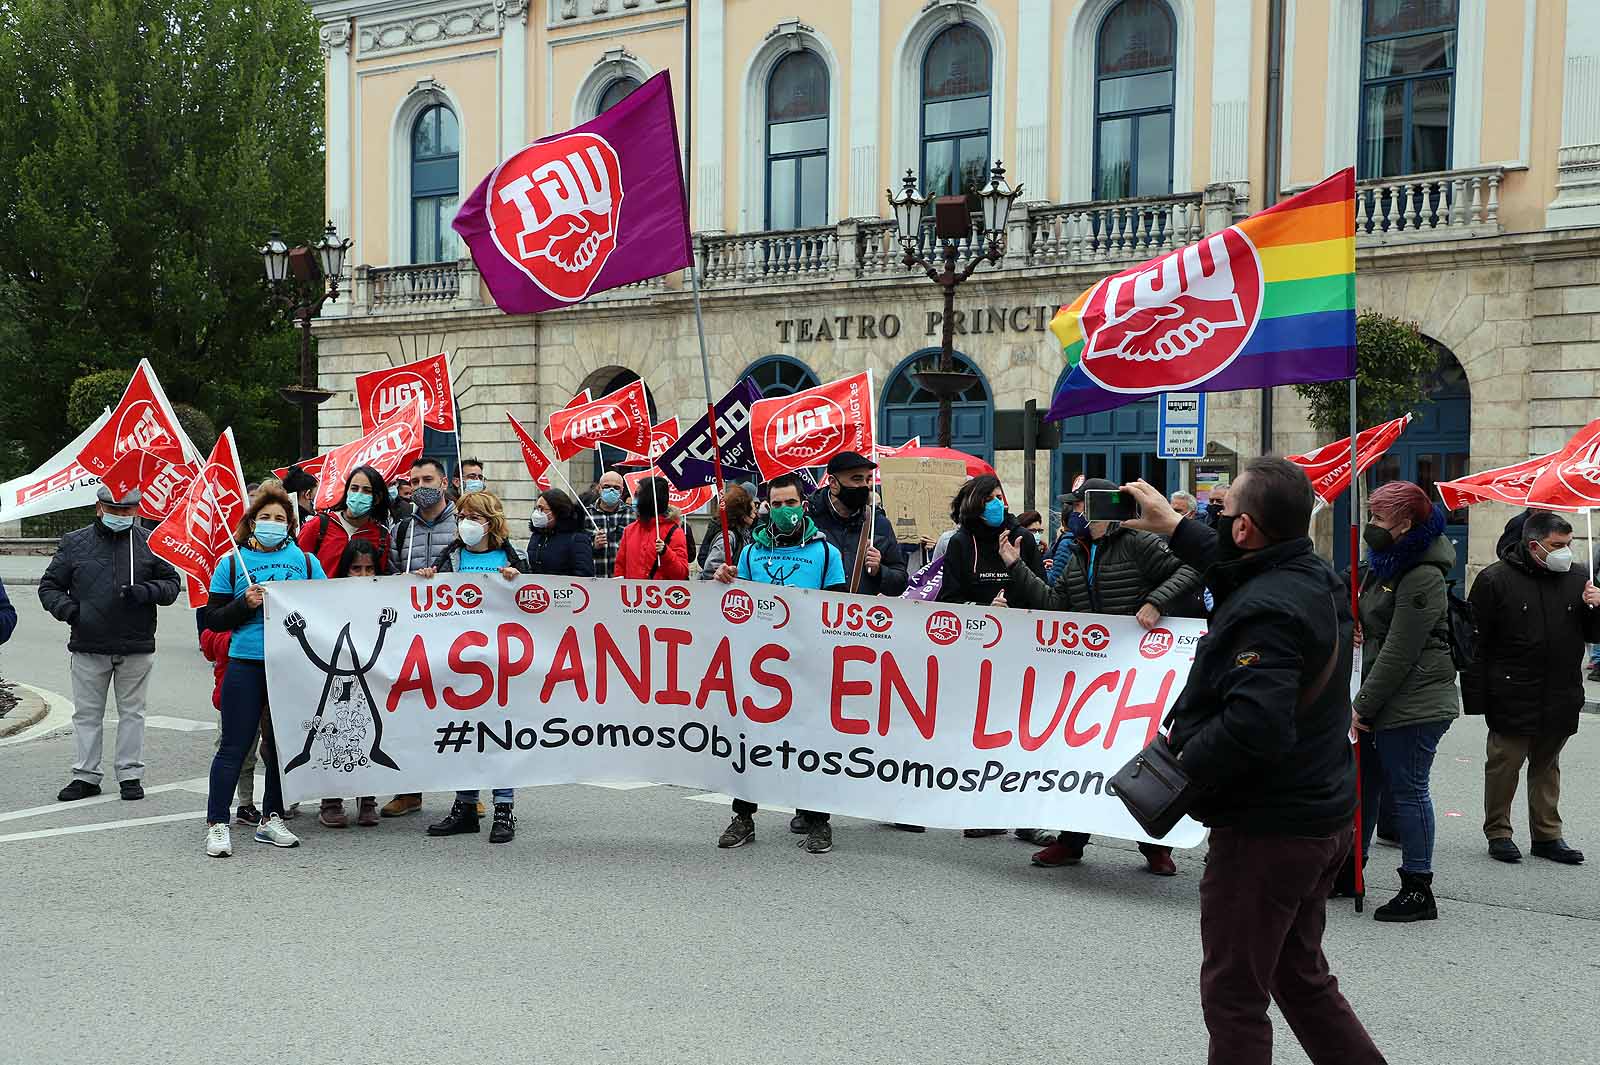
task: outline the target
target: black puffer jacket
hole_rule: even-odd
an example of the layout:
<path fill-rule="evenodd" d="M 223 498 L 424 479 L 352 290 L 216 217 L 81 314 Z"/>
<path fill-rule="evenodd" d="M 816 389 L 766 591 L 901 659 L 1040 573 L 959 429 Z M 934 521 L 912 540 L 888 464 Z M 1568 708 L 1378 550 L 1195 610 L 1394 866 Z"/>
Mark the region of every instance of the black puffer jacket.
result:
<path fill-rule="evenodd" d="M 1199 571 L 1183 563 L 1159 536 L 1118 526 L 1096 541 L 1079 541 L 1068 556 L 1063 572 L 1055 577 L 1053 589 L 1021 565 L 1012 567 L 1008 603 L 1015 607 L 1126 615 L 1134 615 L 1148 602 L 1167 615 L 1201 585 Z"/>
<path fill-rule="evenodd" d="M 991 529 L 981 519 L 964 523 L 949 540 L 944 558 L 943 577 L 938 600 L 944 602 L 989 605 L 1000 591 L 1007 588 L 1009 581 L 1008 569 L 1001 560 L 998 549 L 999 536 L 1003 531 L 1008 538 L 1015 539 L 1022 530 L 1008 512 L 1001 527 Z M 1018 564 L 1042 580 L 1045 571 L 1037 544 L 1031 534 L 1022 534 L 1018 543 L 1022 554 Z"/>
<path fill-rule="evenodd" d="M 39 599 L 46 610 L 72 627 L 67 649 L 74 653 L 114 655 L 154 654 L 158 606 L 174 603 L 180 591 L 178 571 L 150 551 L 147 533 L 136 525 L 126 532 L 114 533 L 98 522 L 65 535 L 39 584 Z"/>
<path fill-rule="evenodd" d="M 583 577 L 594 577 L 592 534 L 587 532 L 581 513 L 574 513 L 546 530 L 534 530 L 528 544 L 526 559 L 529 573 Z"/>
<path fill-rule="evenodd" d="M 1196 521 L 1183 521 L 1172 537 L 1172 551 L 1189 565 L 1202 569 L 1216 602 L 1207 632 L 1199 641 L 1186 685 L 1174 706 L 1170 743 L 1200 790 L 1192 814 L 1208 826 L 1302 836 L 1330 836 L 1349 824 L 1356 805 L 1356 773 L 1348 735 L 1351 718 L 1349 686 L 1354 630 L 1347 586 L 1304 537 L 1213 566 L 1218 535 Z M 1309 693 L 1330 664 L 1329 655 L 1335 655 L 1327 682 L 1303 710 L 1296 706 L 1303 692 Z"/>
<path fill-rule="evenodd" d="M 890 523 L 880 509 L 873 508 L 875 519 L 872 531 L 872 542 L 882 557 L 877 575 L 868 574 L 863 566 L 857 591 L 861 594 L 896 597 L 905 591 L 908 579 L 906 564 Z M 819 530 L 841 552 L 844 571 L 848 580 L 853 571 L 854 561 L 867 510 L 859 511 L 847 518 L 840 517 L 832 505 L 829 491 L 824 489 L 813 493 L 805 504 L 805 511 Z"/>
<path fill-rule="evenodd" d="M 1585 697 L 1581 665 L 1585 642 L 1600 642 L 1600 610 L 1583 604 L 1583 589 L 1589 575 L 1580 563 L 1565 573 L 1552 573 L 1531 559 L 1524 544 L 1517 540 L 1500 553 L 1500 560 L 1480 572 L 1469 593 L 1476 633 L 1477 660 L 1462 674 L 1462 701 L 1467 714 L 1485 714 L 1489 728 L 1496 733 L 1521 736 L 1564 736 L 1576 734 Z"/>

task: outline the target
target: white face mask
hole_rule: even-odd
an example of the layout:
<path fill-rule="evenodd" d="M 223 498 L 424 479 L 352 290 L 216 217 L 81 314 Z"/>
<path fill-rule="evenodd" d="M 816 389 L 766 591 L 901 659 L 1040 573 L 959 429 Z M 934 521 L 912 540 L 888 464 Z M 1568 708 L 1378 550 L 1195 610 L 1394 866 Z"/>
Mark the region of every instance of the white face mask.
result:
<path fill-rule="evenodd" d="M 1533 544 L 1538 547 L 1540 552 L 1543 556 L 1542 561 L 1543 566 L 1548 570 L 1555 573 L 1564 573 L 1570 570 L 1574 561 L 1573 553 L 1569 545 L 1553 550 L 1547 550 L 1535 540 Z"/>
<path fill-rule="evenodd" d="M 469 548 L 477 547 L 483 540 L 486 534 L 486 528 L 484 524 L 472 519 L 463 519 L 458 522 L 458 535 L 462 543 Z"/>
<path fill-rule="evenodd" d="M 531 524 L 534 529 L 543 529 L 548 527 L 551 522 L 551 516 L 543 510 L 535 510 L 531 516 Z"/>

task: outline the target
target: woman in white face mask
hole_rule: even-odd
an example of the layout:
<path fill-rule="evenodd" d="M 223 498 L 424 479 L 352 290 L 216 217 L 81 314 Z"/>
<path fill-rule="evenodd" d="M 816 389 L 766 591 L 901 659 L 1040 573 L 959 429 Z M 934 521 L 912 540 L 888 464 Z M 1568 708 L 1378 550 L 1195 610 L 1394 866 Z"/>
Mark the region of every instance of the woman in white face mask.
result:
<path fill-rule="evenodd" d="M 531 536 L 527 550 L 528 572 L 575 577 L 594 577 L 594 569 L 592 537 L 585 530 L 581 513 L 571 498 L 564 491 L 553 489 L 542 492 L 537 500 L 530 521 Z"/>

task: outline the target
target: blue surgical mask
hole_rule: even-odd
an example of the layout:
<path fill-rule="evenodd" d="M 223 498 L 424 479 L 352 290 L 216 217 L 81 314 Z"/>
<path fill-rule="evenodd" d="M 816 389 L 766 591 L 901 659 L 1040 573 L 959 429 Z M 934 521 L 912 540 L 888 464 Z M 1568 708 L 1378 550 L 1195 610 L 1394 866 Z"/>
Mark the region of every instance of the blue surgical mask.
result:
<path fill-rule="evenodd" d="M 288 527 L 286 522 L 269 519 L 258 519 L 255 523 L 253 533 L 255 539 L 262 546 L 269 549 L 275 549 L 285 541 L 288 535 Z"/>
<path fill-rule="evenodd" d="M 373 501 L 372 495 L 367 493 L 349 492 L 345 500 L 346 512 L 352 517 L 359 518 L 364 517 L 370 512 Z"/>
<path fill-rule="evenodd" d="M 391 485 L 388 489 L 388 496 L 391 501 L 398 499 L 398 487 Z"/>
<path fill-rule="evenodd" d="M 480 478 L 468 478 L 463 483 L 464 492 L 473 492 L 484 491 L 486 487 L 485 481 Z"/>
<path fill-rule="evenodd" d="M 602 503 L 609 507 L 614 507 L 621 501 L 621 494 L 620 490 L 613 487 L 602 488 L 599 497 Z"/>
<path fill-rule="evenodd" d="M 104 526 L 113 533 L 119 533 L 127 531 L 133 525 L 134 519 L 132 515 L 124 515 L 102 514 L 101 519 Z"/>
<path fill-rule="evenodd" d="M 990 527 L 997 528 L 1004 524 L 1005 512 L 1005 504 L 1000 498 L 992 498 L 986 502 L 982 514 L 984 522 Z"/>

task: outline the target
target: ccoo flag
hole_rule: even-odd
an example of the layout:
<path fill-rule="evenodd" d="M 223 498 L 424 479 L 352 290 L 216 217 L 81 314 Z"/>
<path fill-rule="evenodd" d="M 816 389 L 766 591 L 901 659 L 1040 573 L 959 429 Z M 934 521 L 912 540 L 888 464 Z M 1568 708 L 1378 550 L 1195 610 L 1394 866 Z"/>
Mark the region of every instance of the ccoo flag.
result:
<path fill-rule="evenodd" d="M 1050 324 L 1072 369 L 1056 394 L 1047 418 L 1053 420 L 1111 409 L 1165 391 L 1226 391 L 1349 378 L 1355 374 L 1354 177 L 1348 168 L 1301 193 L 1192 244 L 1103 279 L 1057 313 Z"/>
<path fill-rule="evenodd" d="M 453 221 L 500 309 L 509 313 L 533 313 L 581 302 L 592 294 L 669 273 L 691 264 L 691 245 L 670 81 L 665 71 L 653 77 L 596 118 L 573 129 L 535 141 L 498 165 L 467 198 Z"/>

